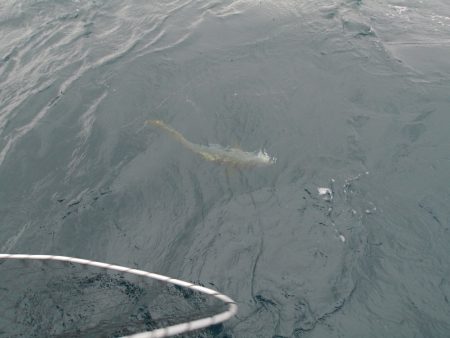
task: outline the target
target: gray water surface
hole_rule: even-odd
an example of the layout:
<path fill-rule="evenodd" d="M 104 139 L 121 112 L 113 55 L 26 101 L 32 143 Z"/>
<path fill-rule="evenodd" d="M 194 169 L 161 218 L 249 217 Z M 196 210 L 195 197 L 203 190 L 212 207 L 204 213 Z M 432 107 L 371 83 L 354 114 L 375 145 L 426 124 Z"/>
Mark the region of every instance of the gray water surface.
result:
<path fill-rule="evenodd" d="M 418 1 L 369 0 L 311 1 L 132 1 L 19 1 L 4 1 L 0 7 L 0 252 L 5 253 L 36 253 L 73 256 L 136 267 L 211 286 L 235 299 L 239 307 L 239 315 L 208 335 L 224 337 L 446 337 L 450 335 L 450 38 L 450 6 L 445 0 Z M 162 119 L 194 143 L 241 147 L 245 151 L 265 150 L 278 161 L 265 168 L 226 167 L 203 160 L 168 135 L 143 123 L 148 119 Z M 318 187 L 331 189 L 332 197 L 319 194 Z"/>

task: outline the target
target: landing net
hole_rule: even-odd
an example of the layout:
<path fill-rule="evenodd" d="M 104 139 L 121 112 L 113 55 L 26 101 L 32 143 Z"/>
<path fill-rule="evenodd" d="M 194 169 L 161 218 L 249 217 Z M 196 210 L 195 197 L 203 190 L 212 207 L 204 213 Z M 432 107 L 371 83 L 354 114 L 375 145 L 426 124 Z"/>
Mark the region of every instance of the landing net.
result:
<path fill-rule="evenodd" d="M 221 324 L 236 314 L 237 306 L 232 299 L 209 288 L 157 274 L 131 268 L 77 258 L 61 256 L 13 254 L 0 254 L 0 337 L 121 337 L 144 338 L 166 337 L 207 327 L 212 335 L 219 334 L 223 328 Z"/>

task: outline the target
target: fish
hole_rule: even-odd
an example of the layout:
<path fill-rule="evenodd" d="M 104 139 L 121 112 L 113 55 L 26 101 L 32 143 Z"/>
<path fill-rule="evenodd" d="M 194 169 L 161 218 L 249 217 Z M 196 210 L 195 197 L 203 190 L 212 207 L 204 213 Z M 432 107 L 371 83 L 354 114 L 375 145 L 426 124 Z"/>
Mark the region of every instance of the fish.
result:
<path fill-rule="evenodd" d="M 218 144 L 213 144 L 203 145 L 194 143 L 186 139 L 181 133 L 165 123 L 161 120 L 147 120 L 144 124 L 154 126 L 166 132 L 186 148 L 191 151 L 199 155 L 204 159 L 208 161 L 224 165 L 240 167 L 259 167 L 268 166 L 276 163 L 277 158 L 271 156 L 263 149 L 253 152 L 244 151 L 238 148 L 230 147 L 224 147 Z"/>

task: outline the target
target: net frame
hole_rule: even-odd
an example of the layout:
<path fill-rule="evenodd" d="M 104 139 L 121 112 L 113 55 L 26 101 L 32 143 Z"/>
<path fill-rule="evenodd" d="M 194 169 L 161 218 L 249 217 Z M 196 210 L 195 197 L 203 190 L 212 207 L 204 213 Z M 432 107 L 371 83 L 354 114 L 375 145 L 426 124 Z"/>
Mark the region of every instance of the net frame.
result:
<path fill-rule="evenodd" d="M 18 254 L 0 254 L 0 260 L 14 259 L 15 260 L 27 260 L 56 261 L 65 262 L 95 267 L 107 270 L 112 270 L 152 279 L 186 288 L 195 291 L 214 297 L 227 305 L 227 310 L 215 315 L 158 329 L 151 331 L 142 332 L 122 337 L 123 338 L 163 338 L 196 330 L 219 324 L 224 322 L 231 318 L 236 314 L 238 309 L 237 305 L 231 298 L 212 289 L 181 280 L 158 274 L 137 269 L 106 263 L 79 258 L 66 256 L 46 255 Z"/>

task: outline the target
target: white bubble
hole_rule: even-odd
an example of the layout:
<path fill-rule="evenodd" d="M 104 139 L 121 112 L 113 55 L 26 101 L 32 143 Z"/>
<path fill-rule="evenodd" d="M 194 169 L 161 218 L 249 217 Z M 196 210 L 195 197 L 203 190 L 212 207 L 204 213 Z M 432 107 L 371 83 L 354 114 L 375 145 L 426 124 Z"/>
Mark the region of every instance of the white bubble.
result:
<path fill-rule="evenodd" d="M 325 200 L 329 201 L 333 199 L 333 194 L 331 189 L 324 187 L 318 187 L 317 189 L 320 196 L 322 196 L 324 200 Z"/>

